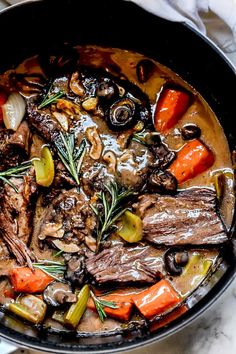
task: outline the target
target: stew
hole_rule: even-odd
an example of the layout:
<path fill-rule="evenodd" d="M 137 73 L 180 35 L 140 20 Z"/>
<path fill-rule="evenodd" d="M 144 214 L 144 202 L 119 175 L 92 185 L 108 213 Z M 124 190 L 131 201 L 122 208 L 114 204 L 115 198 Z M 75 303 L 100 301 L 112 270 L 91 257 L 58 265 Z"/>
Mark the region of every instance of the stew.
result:
<path fill-rule="evenodd" d="M 28 59 L 0 76 L 0 301 L 7 314 L 45 329 L 86 333 L 117 330 L 137 326 L 148 326 L 152 332 L 169 323 L 188 310 L 188 298 L 203 282 L 216 266 L 222 249 L 229 239 L 228 233 L 234 210 L 234 177 L 229 147 L 222 128 L 212 110 L 200 95 L 177 75 L 157 62 L 140 54 L 118 49 L 89 46 L 70 47 L 66 46 L 48 54 L 43 53 Z"/>

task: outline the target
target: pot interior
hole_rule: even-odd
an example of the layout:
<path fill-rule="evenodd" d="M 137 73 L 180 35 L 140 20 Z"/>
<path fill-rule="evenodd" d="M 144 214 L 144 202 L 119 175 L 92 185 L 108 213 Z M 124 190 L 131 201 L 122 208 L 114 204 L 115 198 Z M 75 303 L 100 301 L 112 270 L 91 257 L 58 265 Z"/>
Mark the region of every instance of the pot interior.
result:
<path fill-rule="evenodd" d="M 59 2 L 55 0 L 48 1 L 35 1 L 16 6 L 1 13 L 0 18 L 0 32 L 5 34 L 1 40 L 1 51 L 0 72 L 16 65 L 28 57 L 49 50 L 66 42 L 72 45 L 97 45 L 105 47 L 113 47 L 135 51 L 153 59 L 170 68 L 196 89 L 206 100 L 217 116 L 227 136 L 231 152 L 236 148 L 236 133 L 233 123 L 233 119 L 236 115 L 236 106 L 234 102 L 234 91 L 229 88 L 236 86 L 236 80 L 235 71 L 220 52 L 213 45 L 200 35 L 182 24 L 166 21 L 146 12 L 134 4 L 120 0 L 107 0 L 79 2 L 75 0 L 64 0 Z M 155 333 L 147 333 L 145 328 L 132 331 L 125 330 L 118 333 L 108 333 L 92 335 L 82 335 L 75 339 L 74 335 L 40 331 L 7 316 L 1 316 L 0 323 L 0 331 L 3 337 L 24 345 L 34 348 L 63 353 L 90 351 L 110 352 L 130 349 L 146 342 L 158 340 L 181 328 L 195 318 L 216 299 L 233 279 L 236 266 L 235 243 L 235 217 L 231 230 L 232 240 L 229 245 L 224 259 L 198 294 L 191 297 L 192 308 L 179 319 Z"/>

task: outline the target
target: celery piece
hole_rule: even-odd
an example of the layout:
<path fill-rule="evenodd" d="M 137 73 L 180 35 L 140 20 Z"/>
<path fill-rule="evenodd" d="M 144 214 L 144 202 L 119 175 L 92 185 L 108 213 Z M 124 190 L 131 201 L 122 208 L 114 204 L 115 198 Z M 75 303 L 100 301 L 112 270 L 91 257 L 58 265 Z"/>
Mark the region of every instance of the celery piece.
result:
<path fill-rule="evenodd" d="M 35 296 L 31 295 L 26 295 L 19 299 L 19 302 L 14 303 L 10 303 L 8 306 L 8 310 L 18 316 L 26 320 L 35 324 L 42 322 L 45 316 L 46 312 L 47 306 L 44 302 L 44 301 Z"/>
<path fill-rule="evenodd" d="M 77 298 L 77 302 L 71 305 L 70 309 L 68 311 L 65 315 L 64 320 L 65 324 L 66 324 L 74 328 L 76 328 L 80 321 L 86 309 L 87 303 L 90 296 L 90 290 L 88 285 L 84 285 L 80 292 L 79 293 Z"/>
<path fill-rule="evenodd" d="M 118 235 L 124 239 L 126 241 L 130 243 L 133 243 L 141 241 L 142 237 L 142 220 L 136 215 L 129 211 L 126 211 L 123 216 L 122 219 L 122 228 L 118 231 Z"/>

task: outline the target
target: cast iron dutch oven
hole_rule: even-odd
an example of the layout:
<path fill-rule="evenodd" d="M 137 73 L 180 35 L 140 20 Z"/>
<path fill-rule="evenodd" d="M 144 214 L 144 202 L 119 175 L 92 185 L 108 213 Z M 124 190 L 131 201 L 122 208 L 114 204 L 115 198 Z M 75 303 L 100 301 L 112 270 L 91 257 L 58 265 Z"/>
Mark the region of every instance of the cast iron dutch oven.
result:
<path fill-rule="evenodd" d="M 170 22 L 157 17 L 129 2 L 121 0 L 87 0 L 83 1 L 73 0 L 36 0 L 15 6 L 2 12 L 0 16 L 1 51 L 0 60 L 0 72 L 18 63 L 25 58 L 43 51 L 64 42 L 75 44 L 94 44 L 131 50 L 142 53 L 171 68 L 200 92 L 210 105 L 218 117 L 224 129 L 228 139 L 231 151 L 235 150 L 236 140 L 236 130 L 235 126 L 236 112 L 236 98 L 235 94 L 236 82 L 236 71 L 223 54 L 209 41 L 201 35 L 183 24 Z M 109 353 L 130 349 L 160 340 L 182 328 L 197 317 L 217 299 L 232 281 L 235 276 L 236 266 L 236 257 L 234 251 L 234 222 L 232 229 L 232 239 L 223 273 L 219 274 L 219 280 L 209 290 L 206 295 L 183 316 L 155 334 L 143 331 L 128 332 L 107 336 L 95 335 L 88 337 L 79 337 L 40 332 L 25 325 L 19 328 L 15 325 L 2 319 L 0 323 L 0 335 L 4 338 L 20 345 L 56 353 L 92 352 Z"/>

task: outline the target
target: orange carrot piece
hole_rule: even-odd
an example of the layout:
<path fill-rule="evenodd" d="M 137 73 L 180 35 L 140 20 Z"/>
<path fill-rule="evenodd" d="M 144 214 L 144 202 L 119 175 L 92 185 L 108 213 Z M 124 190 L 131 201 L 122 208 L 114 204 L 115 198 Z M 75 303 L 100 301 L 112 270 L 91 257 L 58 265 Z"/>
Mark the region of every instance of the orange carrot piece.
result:
<path fill-rule="evenodd" d="M 44 291 L 48 284 L 54 280 L 55 279 L 45 273 L 41 270 L 36 268 L 33 272 L 30 268 L 25 267 L 21 267 L 19 268 L 14 268 L 10 273 L 10 280 L 13 287 L 14 291 L 18 292 L 29 293 L 39 293 Z"/>
<path fill-rule="evenodd" d="M 161 328 L 167 325 L 181 316 L 188 311 L 188 307 L 185 305 L 184 305 L 177 308 L 170 313 L 165 316 L 159 320 L 152 323 L 149 329 L 151 333 L 152 332 L 153 332 L 160 328 Z"/>
<path fill-rule="evenodd" d="M 147 289 L 133 296 L 134 303 L 144 317 L 150 319 L 157 315 L 161 314 L 176 305 L 181 301 L 181 297 L 179 295 L 170 284 L 167 280 L 164 279 Z"/>
<path fill-rule="evenodd" d="M 154 116 L 154 125 L 155 129 L 161 133 L 165 132 L 176 124 L 188 109 L 190 102 L 190 97 L 188 93 L 179 90 L 171 89 L 165 89 L 161 94 L 157 104 Z"/>
<path fill-rule="evenodd" d="M 169 170 L 176 178 L 179 184 L 180 184 L 190 179 L 195 177 L 209 168 L 213 165 L 215 159 L 213 154 L 199 139 L 194 139 L 182 147 L 177 154 L 177 158 L 170 166 Z"/>
<path fill-rule="evenodd" d="M 109 316 L 117 319 L 121 321 L 128 321 L 130 317 L 133 305 L 131 295 L 124 295 L 113 293 L 111 294 L 110 294 L 99 297 L 100 299 L 113 302 L 117 305 L 117 309 L 113 309 L 108 307 L 104 307 L 104 309 L 105 313 Z M 91 297 L 88 301 L 87 306 L 90 310 L 95 311 L 96 311 L 96 308 L 94 302 L 92 298 Z"/>

